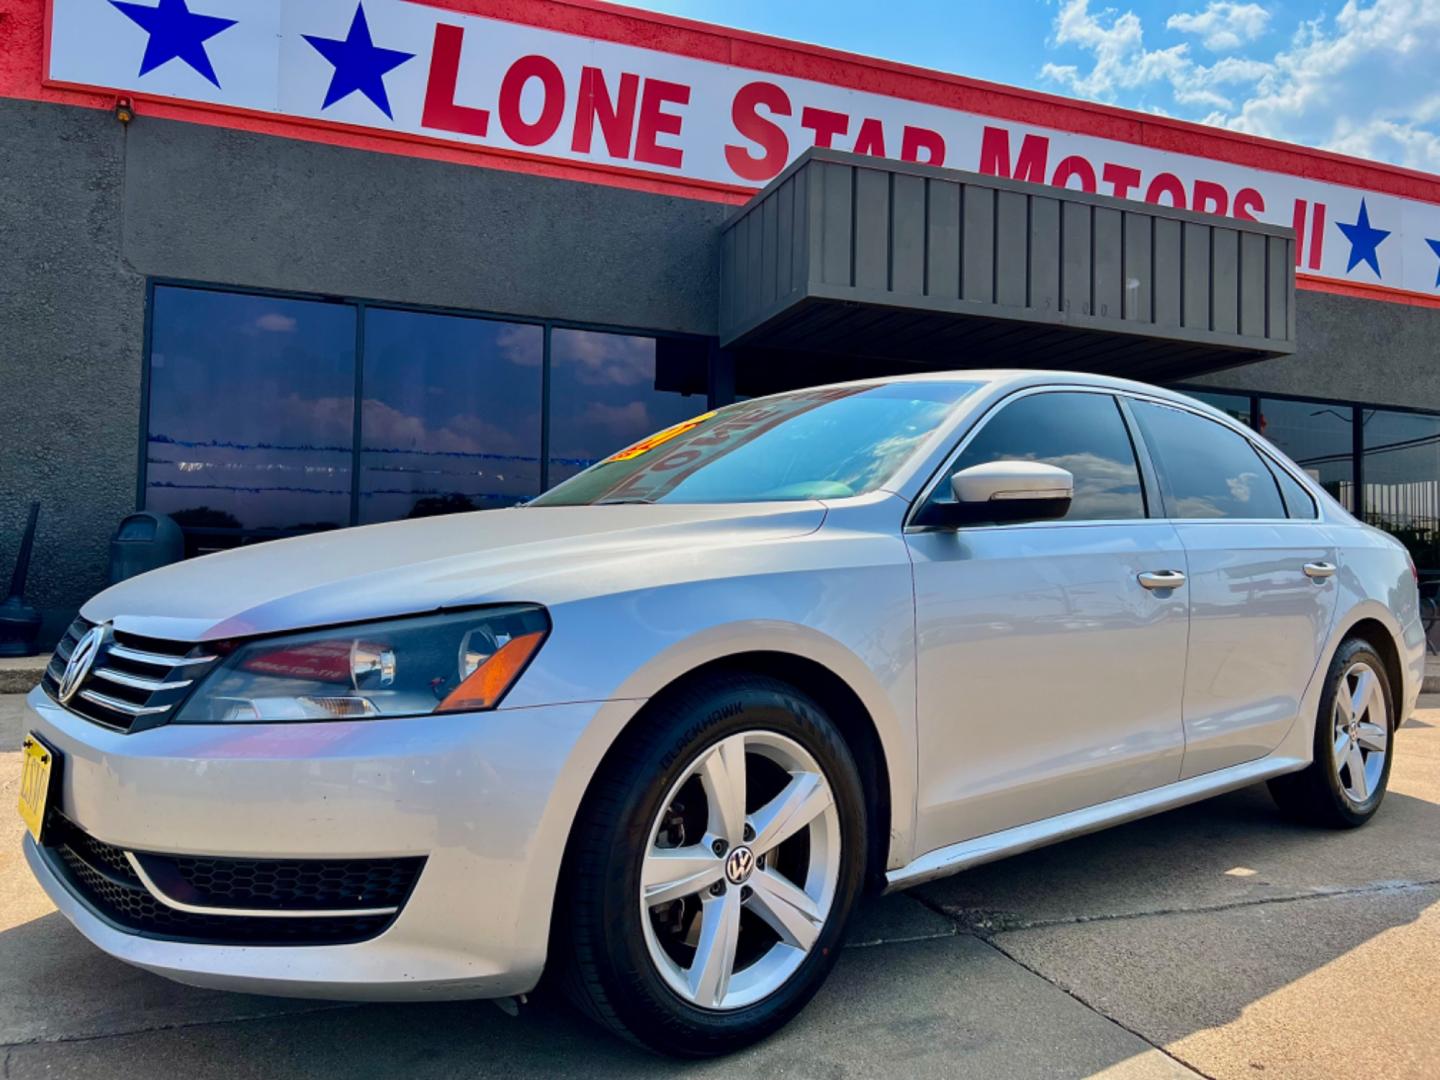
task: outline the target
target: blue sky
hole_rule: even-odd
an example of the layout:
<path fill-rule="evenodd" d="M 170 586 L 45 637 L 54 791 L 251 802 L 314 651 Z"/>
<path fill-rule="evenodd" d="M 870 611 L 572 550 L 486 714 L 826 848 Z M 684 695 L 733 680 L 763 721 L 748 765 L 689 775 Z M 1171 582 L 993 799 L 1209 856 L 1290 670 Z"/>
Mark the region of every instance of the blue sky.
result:
<path fill-rule="evenodd" d="M 1440 172 L 1440 0 L 1124 0 L 1110 5 L 1092 0 L 625 0 L 633 5 L 1006 83 L 1102 101 Z"/>

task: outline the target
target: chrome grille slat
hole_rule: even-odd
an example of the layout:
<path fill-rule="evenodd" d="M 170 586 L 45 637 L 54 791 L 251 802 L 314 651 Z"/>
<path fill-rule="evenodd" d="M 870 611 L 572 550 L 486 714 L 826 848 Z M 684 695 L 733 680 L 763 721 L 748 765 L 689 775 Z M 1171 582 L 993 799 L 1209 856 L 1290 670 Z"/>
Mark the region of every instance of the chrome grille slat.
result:
<path fill-rule="evenodd" d="M 108 627 L 80 686 L 67 701 L 60 701 L 59 693 L 68 661 L 80 642 L 94 627 L 82 617 L 71 625 L 45 672 L 42 684 L 55 701 L 83 719 L 122 732 L 142 731 L 168 722 L 182 705 L 192 688 L 220 658 L 213 651 L 198 655 L 204 647 L 194 643 L 149 637 Z"/>
<path fill-rule="evenodd" d="M 163 681 L 139 676 L 109 668 L 99 668 L 92 672 L 93 676 L 121 685 L 151 693 L 187 687 L 193 683 L 192 678 L 174 681 Z M 112 648 L 109 654 L 115 656 L 117 651 Z"/>
<path fill-rule="evenodd" d="M 107 651 L 107 655 L 126 660 L 158 667 L 172 668 L 213 662 L 217 657 L 213 655 L 205 655 L 193 657 L 167 655 L 141 650 L 118 644 L 112 644 Z"/>
<path fill-rule="evenodd" d="M 171 706 L 167 705 L 159 706 L 143 706 L 101 694 L 89 689 L 82 689 L 79 693 L 79 697 L 92 703 L 111 710 L 134 717 L 138 717 L 166 713 L 171 710 Z"/>

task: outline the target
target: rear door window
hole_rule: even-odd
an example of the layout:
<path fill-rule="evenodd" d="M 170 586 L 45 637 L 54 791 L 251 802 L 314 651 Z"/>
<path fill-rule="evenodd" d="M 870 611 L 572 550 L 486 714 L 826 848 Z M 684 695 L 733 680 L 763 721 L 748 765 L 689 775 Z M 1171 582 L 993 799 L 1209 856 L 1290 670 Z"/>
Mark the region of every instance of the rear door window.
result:
<path fill-rule="evenodd" d="M 1130 404 L 1156 465 L 1166 505 L 1166 517 L 1181 519 L 1269 519 L 1286 517 L 1285 507 L 1271 469 L 1244 437 L 1212 420 L 1184 410 L 1138 400 Z"/>

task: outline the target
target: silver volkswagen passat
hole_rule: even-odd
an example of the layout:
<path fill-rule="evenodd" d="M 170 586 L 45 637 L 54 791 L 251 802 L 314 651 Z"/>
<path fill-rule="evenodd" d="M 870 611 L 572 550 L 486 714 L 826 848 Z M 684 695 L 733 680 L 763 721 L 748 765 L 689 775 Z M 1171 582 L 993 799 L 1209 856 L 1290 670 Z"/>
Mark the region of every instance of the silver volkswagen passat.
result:
<path fill-rule="evenodd" d="M 849 383 L 751 400 L 696 417 L 618 453 L 522 507 L 325 533 L 191 560 L 114 586 L 86 604 L 30 702 L 21 796 L 27 861 L 57 906 L 98 947 L 130 963 L 191 984 L 324 998 L 429 999 L 525 995 L 548 969 L 591 1017 L 650 1048 L 687 1057 L 721 1053 L 771 1033 L 802 1009 L 833 965 L 858 894 L 867 886 L 894 889 L 1264 779 L 1282 811 L 1322 827 L 1357 827 L 1375 814 L 1386 790 L 1395 732 L 1420 692 L 1424 649 L 1414 569 L 1400 543 L 1355 519 L 1309 475 L 1244 425 L 1183 395 L 1125 381 L 1063 373 L 975 371 Z"/>

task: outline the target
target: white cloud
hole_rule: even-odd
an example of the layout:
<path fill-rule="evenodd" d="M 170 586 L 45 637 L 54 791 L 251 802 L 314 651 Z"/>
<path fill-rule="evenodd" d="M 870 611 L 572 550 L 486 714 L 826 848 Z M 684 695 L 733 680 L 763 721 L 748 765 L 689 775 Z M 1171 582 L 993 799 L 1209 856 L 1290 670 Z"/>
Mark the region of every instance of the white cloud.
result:
<path fill-rule="evenodd" d="M 1266 9 L 1255 3 L 1235 3 L 1228 0 L 1211 0 L 1203 11 L 1177 14 L 1170 17 L 1166 24 L 1168 29 L 1200 36 L 1205 47 L 1214 52 L 1232 50 L 1256 39 L 1264 33 L 1270 17 Z"/>
<path fill-rule="evenodd" d="M 1151 50 L 1144 45 L 1142 21 L 1134 12 L 1105 9 L 1092 13 L 1088 0 L 1064 0 L 1054 22 L 1053 45 L 1077 47 L 1092 54 L 1093 63 L 1087 72 L 1075 65 L 1046 63 L 1041 72 L 1042 77 L 1060 84 L 1080 96 L 1115 102 L 1124 92 L 1143 92 L 1152 88 L 1168 89 L 1178 105 L 1229 111 L 1234 106 L 1231 98 L 1217 88 L 1255 82 L 1270 70 L 1266 63 L 1229 56 L 1209 66 L 1197 63 L 1190 55 L 1187 43 Z M 1138 104 L 1153 111 L 1157 106 L 1147 101 Z"/>
<path fill-rule="evenodd" d="M 1228 127 L 1253 133 L 1303 142 L 1432 171 L 1440 171 L 1440 17 L 1440 0 L 1374 0 L 1368 6 L 1349 0 L 1328 27 L 1321 19 L 1303 24 L 1289 47 L 1274 58 L 1274 70 L 1260 82 L 1256 93 L 1224 121 Z"/>
<path fill-rule="evenodd" d="M 1301 23 L 1289 42 L 1274 55 L 1226 56 L 1208 65 L 1196 62 L 1185 43 L 1158 49 L 1146 48 L 1141 20 L 1133 11 L 1090 10 L 1089 0 L 1062 0 L 1053 27 L 1052 44 L 1089 53 L 1089 64 L 1046 63 L 1040 75 L 1077 95 L 1154 111 L 1172 110 L 1210 124 L 1431 171 L 1440 169 L 1440 0 L 1347 0 L 1333 19 L 1323 16 Z M 1172 17 L 1166 25 L 1172 30 L 1199 35 L 1207 48 L 1229 47 L 1224 34 L 1251 41 L 1265 29 L 1268 16 L 1260 6 L 1212 0 L 1203 11 Z"/>

